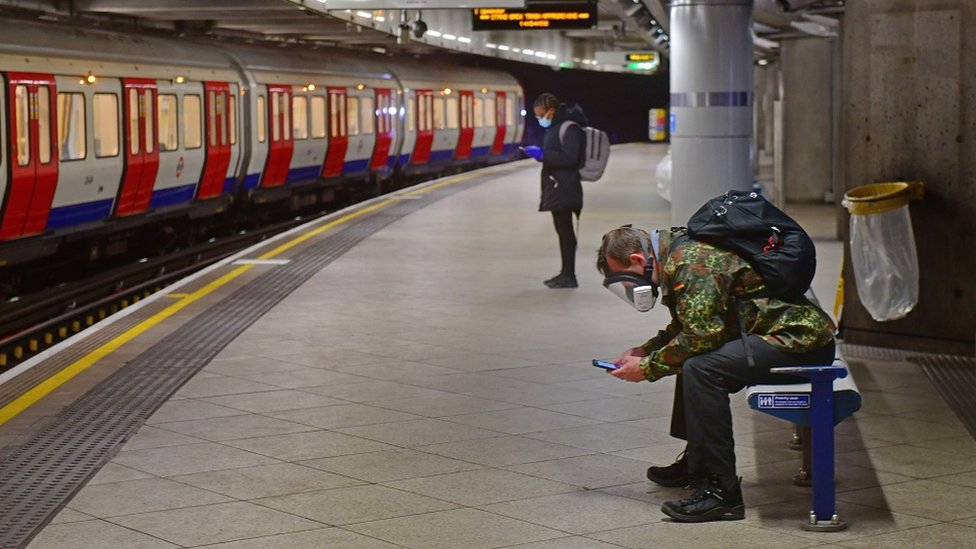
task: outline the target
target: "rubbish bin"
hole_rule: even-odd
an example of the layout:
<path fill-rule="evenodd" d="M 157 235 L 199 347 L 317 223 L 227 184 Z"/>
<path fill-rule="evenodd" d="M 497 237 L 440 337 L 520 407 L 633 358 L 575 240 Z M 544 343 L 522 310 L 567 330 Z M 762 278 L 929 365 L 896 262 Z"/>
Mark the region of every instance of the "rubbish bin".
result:
<path fill-rule="evenodd" d="M 917 304 L 919 289 L 919 271 L 916 248 L 908 205 L 911 200 L 922 199 L 925 186 L 920 182 L 887 182 L 859 186 L 845 193 L 842 204 L 850 212 L 850 244 L 852 265 L 858 294 L 862 304 L 874 320 L 881 322 L 904 318 Z"/>

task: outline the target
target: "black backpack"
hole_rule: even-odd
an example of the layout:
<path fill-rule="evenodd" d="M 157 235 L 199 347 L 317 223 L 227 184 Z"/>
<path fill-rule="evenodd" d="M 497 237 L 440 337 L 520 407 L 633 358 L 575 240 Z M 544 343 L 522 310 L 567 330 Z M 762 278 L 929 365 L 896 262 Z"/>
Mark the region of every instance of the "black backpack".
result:
<path fill-rule="evenodd" d="M 787 300 L 800 299 L 810 286 L 816 269 L 816 254 L 813 242 L 799 224 L 756 192 L 740 191 L 730 191 L 725 194 L 710 200 L 690 217 L 687 227 L 689 237 L 734 252 L 753 266 L 764 279 L 766 291 L 747 297 L 775 297 Z"/>

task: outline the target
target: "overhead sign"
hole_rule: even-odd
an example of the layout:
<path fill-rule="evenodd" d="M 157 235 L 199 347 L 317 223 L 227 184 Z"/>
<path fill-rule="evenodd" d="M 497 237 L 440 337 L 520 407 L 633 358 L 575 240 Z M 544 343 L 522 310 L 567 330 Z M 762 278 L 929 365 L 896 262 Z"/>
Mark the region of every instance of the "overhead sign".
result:
<path fill-rule="evenodd" d="M 652 72 L 657 70 L 660 65 L 660 58 L 658 52 L 654 51 L 601 51 L 595 53 L 594 58 L 598 64 L 616 67 L 621 67 L 633 70 Z"/>
<path fill-rule="evenodd" d="M 507 30 L 528 30 L 585 29 L 594 27 L 597 23 L 597 4 L 589 2 L 563 2 L 529 5 L 523 9 L 511 9 L 496 5 L 489 8 L 472 9 L 472 31 Z"/>
<path fill-rule="evenodd" d="M 491 7 L 518 8 L 525 8 L 525 0 L 289 0 L 312 10 L 324 12 L 334 10 L 372 10 L 405 9 L 467 9 Z"/>

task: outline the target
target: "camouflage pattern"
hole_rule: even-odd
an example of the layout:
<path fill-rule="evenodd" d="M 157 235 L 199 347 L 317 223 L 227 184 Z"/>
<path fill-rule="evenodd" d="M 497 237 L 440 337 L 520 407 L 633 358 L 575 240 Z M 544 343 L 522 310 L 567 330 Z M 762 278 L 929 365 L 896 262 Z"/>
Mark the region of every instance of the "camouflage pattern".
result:
<path fill-rule="evenodd" d="M 677 243 L 674 250 L 669 250 L 671 242 L 683 233 L 662 230 L 658 256 L 661 266 L 661 302 L 669 308 L 672 319 L 670 324 L 642 346 L 648 355 L 641 360 L 640 367 L 649 382 L 680 372 L 683 363 L 689 357 L 711 351 L 732 340 L 741 337 L 738 309 L 746 332 L 760 337 L 772 346 L 784 352 L 804 353 L 819 348 L 831 341 L 835 330 L 832 320 L 817 306 L 807 302 L 798 304 L 771 298 L 739 299 L 735 297 L 765 289 L 762 278 L 748 263 L 733 253 L 689 238 Z"/>

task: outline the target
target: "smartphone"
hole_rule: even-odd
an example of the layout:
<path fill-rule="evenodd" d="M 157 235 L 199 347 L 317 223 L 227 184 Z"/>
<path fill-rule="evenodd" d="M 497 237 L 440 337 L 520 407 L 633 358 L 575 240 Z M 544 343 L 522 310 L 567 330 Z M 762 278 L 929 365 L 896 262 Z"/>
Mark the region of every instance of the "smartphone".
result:
<path fill-rule="evenodd" d="M 606 361 L 602 360 L 594 359 L 592 362 L 593 366 L 604 369 L 610 371 L 617 370 L 618 366 L 611 362 Z"/>

